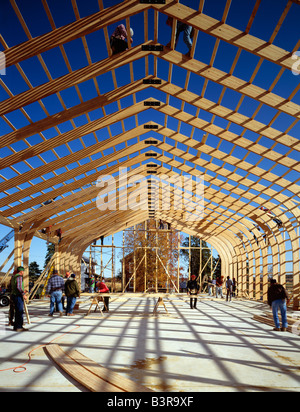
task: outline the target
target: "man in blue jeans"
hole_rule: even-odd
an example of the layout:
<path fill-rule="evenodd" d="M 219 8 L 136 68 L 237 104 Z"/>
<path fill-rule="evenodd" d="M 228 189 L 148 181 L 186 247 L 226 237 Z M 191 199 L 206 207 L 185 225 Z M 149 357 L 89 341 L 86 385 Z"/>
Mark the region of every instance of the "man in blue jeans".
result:
<path fill-rule="evenodd" d="M 80 291 L 79 286 L 76 280 L 75 279 L 75 274 L 71 274 L 70 278 L 66 281 L 65 286 L 65 294 L 67 298 L 67 301 L 66 316 L 74 316 L 73 312 L 74 306 L 75 306 L 77 297 L 80 297 Z"/>
<path fill-rule="evenodd" d="M 183 32 L 183 40 L 184 42 L 187 46 L 189 50 L 188 53 L 187 52 L 185 56 L 187 57 L 191 57 L 192 42 L 193 34 L 193 30 L 192 26 L 190 26 L 180 21 L 177 21 L 176 31 L 175 38 L 175 50 L 177 45 L 180 33 Z M 173 23 L 173 20 L 170 16 L 165 23 L 169 26 L 172 27 Z M 168 43 L 166 47 L 170 47 L 171 43 L 172 42 Z"/>
<path fill-rule="evenodd" d="M 270 284 L 268 291 L 268 303 L 270 307 L 271 305 L 275 326 L 274 331 L 286 331 L 288 326 L 287 317 L 287 307 L 286 298 L 289 303 L 289 299 L 285 289 L 282 285 L 278 284 L 275 279 L 271 279 Z M 280 323 L 278 315 L 280 309 L 282 320 L 282 326 L 280 330 Z"/>
<path fill-rule="evenodd" d="M 63 316 L 62 294 L 62 292 L 64 289 L 64 282 L 63 278 L 59 275 L 57 270 L 54 270 L 52 275 L 48 282 L 46 293 L 50 298 L 50 311 L 49 316 L 53 316 L 55 305 L 56 303 L 58 307 L 58 311 L 60 312 L 60 316 Z"/>

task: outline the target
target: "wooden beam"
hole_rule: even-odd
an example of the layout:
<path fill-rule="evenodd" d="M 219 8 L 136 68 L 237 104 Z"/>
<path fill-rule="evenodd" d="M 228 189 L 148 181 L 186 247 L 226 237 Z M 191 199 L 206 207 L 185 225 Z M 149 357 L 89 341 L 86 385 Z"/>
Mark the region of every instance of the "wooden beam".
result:
<path fill-rule="evenodd" d="M 5 51 L 6 63 L 6 67 L 16 64 L 31 57 L 35 56 L 53 48 L 81 37 L 93 32 L 100 30 L 110 25 L 128 17 L 144 11 L 150 8 L 150 6 L 146 4 L 142 4 L 135 0 L 127 0 L 116 5 L 105 9 L 86 17 L 79 19 L 74 22 L 53 30 L 50 32 L 37 37 L 10 48 Z"/>

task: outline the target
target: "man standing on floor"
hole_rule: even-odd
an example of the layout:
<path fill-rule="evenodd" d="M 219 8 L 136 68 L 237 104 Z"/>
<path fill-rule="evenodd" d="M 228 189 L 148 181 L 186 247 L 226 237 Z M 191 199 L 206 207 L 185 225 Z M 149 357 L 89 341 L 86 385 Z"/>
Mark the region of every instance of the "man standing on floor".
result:
<path fill-rule="evenodd" d="M 275 279 L 271 279 L 270 284 L 268 291 L 268 304 L 272 309 L 273 317 L 275 325 L 274 331 L 286 331 L 288 326 L 287 317 L 287 304 L 289 300 L 286 290 L 283 286 L 277 283 Z M 278 315 L 278 310 L 280 310 L 282 319 L 282 327 L 280 330 L 280 323 Z M 287 299 L 287 303 L 286 302 Z"/>
<path fill-rule="evenodd" d="M 189 296 L 190 294 L 190 305 L 191 309 L 195 308 L 196 310 L 197 300 L 197 296 L 199 292 L 200 287 L 196 279 L 196 276 L 192 274 L 191 278 L 192 279 L 188 281 L 187 286 L 187 292 Z"/>
<path fill-rule="evenodd" d="M 96 286 L 98 294 L 99 293 L 108 293 L 110 292 L 109 289 L 105 283 L 105 279 L 103 277 L 102 280 L 98 282 L 97 282 Z M 105 312 L 109 312 L 109 298 L 110 297 L 106 296 L 104 298 L 104 306 L 102 311 Z"/>
<path fill-rule="evenodd" d="M 222 289 L 223 287 L 223 281 L 224 277 L 222 276 L 218 276 L 216 280 L 216 297 L 217 299 L 219 294 L 222 299 L 224 298 Z"/>
<path fill-rule="evenodd" d="M 15 309 L 15 313 L 14 330 L 18 332 L 24 331 L 28 330 L 23 327 L 24 302 L 26 295 L 27 291 L 24 290 L 23 276 L 24 274 L 25 267 L 19 266 L 16 271 L 12 278 L 11 283 L 11 298 L 13 301 Z"/>
<path fill-rule="evenodd" d="M 74 316 L 73 312 L 74 306 L 75 306 L 77 297 L 80 297 L 80 291 L 79 286 L 76 280 L 75 279 L 75 274 L 71 274 L 65 284 L 65 293 L 67 298 L 67 302 L 66 315 L 69 316 Z"/>
<path fill-rule="evenodd" d="M 60 316 L 63 316 L 62 294 L 62 292 L 64 289 L 64 281 L 62 277 L 58 275 L 58 270 L 54 270 L 52 275 L 48 282 L 46 294 L 50 297 L 50 311 L 49 316 L 53 316 L 54 311 L 55 307 L 55 304 L 57 304 L 58 308 L 59 313 L 60 311 Z"/>
<path fill-rule="evenodd" d="M 228 275 L 226 281 L 225 287 L 226 285 L 226 299 L 227 303 L 229 298 L 229 302 L 231 302 L 232 296 L 232 289 L 233 285 L 232 281 Z"/>

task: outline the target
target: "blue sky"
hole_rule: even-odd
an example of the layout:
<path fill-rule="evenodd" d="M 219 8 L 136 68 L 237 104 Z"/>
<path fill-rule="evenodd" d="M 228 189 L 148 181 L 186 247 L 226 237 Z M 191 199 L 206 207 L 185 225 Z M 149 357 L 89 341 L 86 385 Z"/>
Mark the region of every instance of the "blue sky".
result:
<path fill-rule="evenodd" d="M 266 41 L 270 39 L 287 3 L 285 0 L 262 0 L 249 33 Z M 40 0 L 16 0 L 31 35 L 35 37 L 50 31 L 51 25 Z M 9 1 L 0 0 L 0 33 L 9 47 L 16 45 L 28 39 Z M 293 4 L 274 40 L 274 44 L 286 50 L 292 50 L 299 39 L 300 6 Z M 233 0 L 228 15 L 226 23 L 244 32 L 256 1 L 252 0 L 243 1 Z M 47 0 L 56 28 L 75 21 L 71 0 Z M 41 54 L 53 80 L 69 72 L 59 47 Z M 64 45 L 64 49 L 68 58 L 72 71 L 85 67 L 88 63 L 81 38 Z M 48 82 L 47 76 L 36 56 L 19 64 L 33 87 Z M 86 36 L 92 63 L 108 58 L 103 31 L 97 31 Z M 246 81 L 250 79 L 259 60 L 255 55 L 242 51 L 234 71 L 233 75 Z M 237 53 L 237 47 L 221 41 L 213 65 L 223 71 L 228 72 Z M 252 84 L 269 89 L 281 68 L 277 65 L 264 60 Z M 196 59 L 209 64 L 216 41 L 214 37 L 204 33 L 199 33 L 195 55 Z M 14 95 L 27 91 L 29 87 L 15 67 L 9 67 L 1 79 Z M 271 92 L 287 98 L 299 84 L 300 76 L 296 76 L 286 70 Z M 6 115 L 7 122 L 0 118 L 0 137 L 12 131 L 9 122 L 18 130 L 30 123 L 19 109 Z M 221 20 L 227 0 L 205 0 L 204 13 L 216 19 Z M 144 34 L 143 16 L 139 14 L 129 19 L 134 30 L 134 46 L 143 42 Z M 98 0 L 76 0 L 81 18 L 99 11 Z M 256 155 L 244 153 L 242 148 L 237 148 L 234 153 L 238 157 L 246 156 L 247 162 L 254 164 L 260 160 L 260 166 L 267 170 L 274 165 L 271 162 Z M 66 107 L 71 107 L 81 102 L 74 86 L 59 93 Z M 49 115 L 62 111 L 63 107 L 56 95 L 52 95 L 41 100 Z M 43 262 L 45 253 L 45 242 L 34 239 L 31 250 L 30 260 Z M 98 95 L 93 80 L 78 85 L 82 98 L 86 101 Z M 24 108 L 34 122 L 47 117 L 39 101 Z M 272 127 L 284 132 L 292 125 L 294 118 L 282 113 L 272 122 Z M 235 110 L 241 95 L 234 91 L 227 89 L 222 99 L 222 105 Z M 164 45 L 170 40 L 171 30 L 165 24 L 166 16 L 161 14 L 159 18 L 159 42 Z M 277 111 L 263 104 L 255 119 L 266 124 L 272 121 Z M 108 73 L 97 77 L 98 88 L 102 94 L 113 89 L 112 74 Z M 213 101 L 218 101 L 223 88 L 209 80 L 204 97 Z M 259 105 L 251 98 L 245 97 L 238 111 L 251 117 Z M 194 93 L 201 94 L 204 83 L 203 77 L 191 74 L 188 89 Z M 166 102 L 165 94 L 149 87 L 146 91 L 137 93 L 137 101 L 141 101 L 149 97 L 154 97 Z M 174 66 L 171 80 L 175 85 L 183 87 L 187 78 L 184 70 Z M 165 117 L 156 111 L 152 110 L 138 115 L 139 125 L 149 120 L 149 112 L 154 120 L 163 125 Z M 130 71 L 127 65 L 116 70 L 118 87 L 130 82 Z M 21 140 L 10 147 L 0 147 L 0 159 L 13 153 L 12 149 L 18 152 L 28 146 Z M 135 80 L 145 77 L 145 60 L 133 62 Z M 168 79 L 169 64 L 159 59 L 158 64 L 158 76 L 164 80 Z M 0 182 L 16 175 L 12 168 L 0 169 Z M 149 11 L 149 39 L 153 38 L 154 13 Z M 299 172 L 291 171 L 284 177 L 292 183 L 300 178 Z M 298 138 L 300 131 L 299 121 L 288 131 L 291 136 Z M 45 139 L 51 139 L 58 134 L 54 127 L 43 132 Z M 57 127 L 62 134 L 73 128 L 71 122 L 66 122 Z M 64 144 L 57 148 L 58 157 L 67 156 L 70 152 Z M 220 141 L 218 137 L 210 135 L 206 143 L 216 148 Z M 282 166 L 276 166 L 271 172 L 281 177 L 288 170 Z M 198 0 L 180 0 L 181 3 L 192 8 L 198 8 Z M 21 173 L 30 170 L 29 166 L 22 162 L 13 166 Z M 180 133 L 190 136 L 191 126 L 180 123 Z M 81 116 L 73 120 L 77 128 L 87 122 L 87 116 Z M 135 118 L 130 118 L 123 121 L 127 131 L 135 126 Z M 219 149 L 227 153 L 231 151 L 232 143 L 223 141 Z M 32 167 L 38 167 L 43 163 L 39 158 L 35 157 L 27 160 Z M 290 148 L 278 144 L 272 149 L 284 155 Z M 109 135 L 107 128 L 96 133 L 99 140 L 105 140 Z M 88 146 L 96 142 L 92 134 L 83 137 L 84 144 Z M 118 110 L 117 102 L 105 107 L 107 115 Z M 82 149 L 81 141 L 69 142 L 73 152 Z M 114 136 L 122 132 L 120 124 L 113 124 L 110 129 Z M 178 126 L 178 120 L 169 118 L 167 124 L 169 128 L 176 130 Z M 52 152 L 46 152 L 40 156 L 48 162 L 56 159 Z M 247 130 L 243 136 L 255 142 L 259 136 Z M 122 108 L 131 106 L 133 101 L 131 96 L 121 101 Z M 38 134 L 27 139 L 30 144 L 37 144 L 42 139 Z M 104 8 L 120 3 L 120 0 L 103 0 Z M 201 110 L 199 117 L 208 121 L 212 119 L 212 114 Z M 102 110 L 97 110 L 90 114 L 91 120 L 103 117 Z M 181 108 L 181 101 L 171 96 L 169 103 L 175 107 Z M 10 96 L 0 85 L 0 101 L 6 100 Z M 266 147 L 272 147 L 274 142 L 263 137 L 259 142 Z M 214 123 L 225 128 L 228 122 L 216 116 Z M 239 134 L 243 129 L 236 125 L 230 123 L 229 130 Z M 186 48 L 181 36 L 177 50 L 186 54 Z M 8 232 L 9 228 L 0 225 L 0 239 Z M 192 105 L 185 105 L 185 111 L 193 114 L 197 111 Z M 200 140 L 204 134 L 201 130 L 196 130 L 193 137 Z M 299 90 L 291 100 L 300 105 Z M 298 161 L 298 153 L 292 151 L 288 156 Z M 117 23 L 108 27 L 109 35 L 115 29 Z M 153 57 L 150 57 L 150 73 L 153 73 Z M 234 169 L 230 164 L 225 164 L 229 170 Z M 236 170 L 243 176 L 246 172 L 242 170 Z M 17 190 L 12 188 L 7 192 L 10 194 Z M 259 182 L 269 187 L 270 182 Z M 281 190 L 277 185 L 273 185 L 274 189 Z M 218 159 L 213 159 L 213 163 L 218 164 Z M 0 51 L 4 49 L 0 42 Z M 209 156 L 202 154 L 203 159 Z M 86 161 L 82 158 L 81 165 Z"/>

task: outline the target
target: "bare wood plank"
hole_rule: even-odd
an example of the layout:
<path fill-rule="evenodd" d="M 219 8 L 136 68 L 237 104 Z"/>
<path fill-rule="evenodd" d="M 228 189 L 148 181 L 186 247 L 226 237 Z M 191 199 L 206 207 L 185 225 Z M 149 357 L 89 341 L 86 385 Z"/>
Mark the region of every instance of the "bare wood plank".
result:
<path fill-rule="evenodd" d="M 150 6 L 146 4 L 141 4 L 135 0 L 129 0 L 98 12 L 92 15 L 80 19 L 74 22 L 32 39 L 12 47 L 5 51 L 6 63 L 7 67 L 46 51 L 58 46 L 106 27 L 129 16 L 134 15 L 150 8 Z"/>
<path fill-rule="evenodd" d="M 55 344 L 47 345 L 46 344 L 45 349 L 48 354 L 56 364 L 76 381 L 89 390 L 93 392 L 124 392 L 121 388 L 112 385 L 98 376 L 69 357 L 67 353 L 63 351 L 59 345 Z"/>
<path fill-rule="evenodd" d="M 5 100 L 0 103 L 0 115 L 3 115 L 35 102 L 48 96 L 83 82 L 110 71 L 113 66 L 115 69 L 144 57 L 151 52 L 146 51 L 142 51 L 140 46 L 136 46 L 130 50 L 124 52 L 94 63 L 81 69 L 72 72 L 31 89 Z"/>
<path fill-rule="evenodd" d="M 246 32 L 243 32 L 227 24 L 186 6 L 182 4 L 177 4 L 171 3 L 166 6 L 157 4 L 153 5 L 153 8 L 162 12 L 172 17 L 180 20 L 192 26 L 196 29 L 214 36 L 229 43 L 268 60 L 281 66 L 291 70 L 294 61 L 292 58 L 292 53 L 251 35 Z"/>

